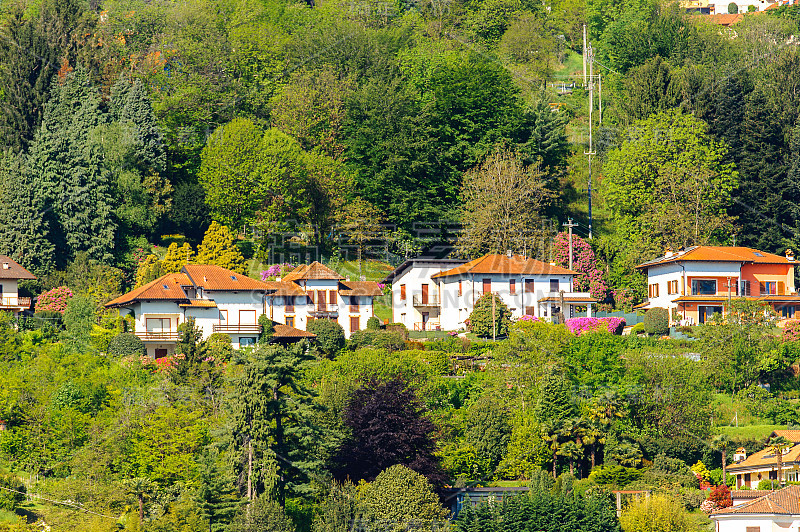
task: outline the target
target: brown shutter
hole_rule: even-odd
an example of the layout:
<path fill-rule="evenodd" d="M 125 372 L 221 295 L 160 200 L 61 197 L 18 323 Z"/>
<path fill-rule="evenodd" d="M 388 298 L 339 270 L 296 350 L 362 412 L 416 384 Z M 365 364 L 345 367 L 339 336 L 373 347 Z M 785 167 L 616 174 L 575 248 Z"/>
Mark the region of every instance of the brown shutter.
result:
<path fill-rule="evenodd" d="M 777 295 L 785 295 L 785 283 L 781 281 L 779 281 L 777 285 Z"/>
<path fill-rule="evenodd" d="M 400 285 L 400 299 L 402 300 L 406 300 L 406 285 L 404 284 L 402 285 Z"/>
<path fill-rule="evenodd" d="M 421 289 L 422 287 L 421 301 L 423 305 L 427 305 L 428 303 L 429 289 L 429 285 L 427 284 L 422 284 Z"/>
<path fill-rule="evenodd" d="M 525 289 L 524 289 L 526 293 L 534 293 L 535 291 L 535 283 L 533 279 L 526 279 L 525 282 Z"/>
<path fill-rule="evenodd" d="M 360 320 L 358 316 L 351 316 L 350 319 L 350 328 L 351 332 L 354 332 L 360 330 L 360 326 L 359 322 Z"/>
<path fill-rule="evenodd" d="M 491 279 L 489 278 L 484 278 L 482 282 L 483 290 L 483 294 L 490 293 L 491 291 Z"/>
<path fill-rule="evenodd" d="M 515 279 L 510 279 L 509 282 L 509 290 L 510 294 L 515 294 L 516 292 L 516 284 Z"/>
<path fill-rule="evenodd" d="M 332 305 L 337 305 L 337 291 L 333 290 L 332 289 L 329 293 L 329 303 Z"/>

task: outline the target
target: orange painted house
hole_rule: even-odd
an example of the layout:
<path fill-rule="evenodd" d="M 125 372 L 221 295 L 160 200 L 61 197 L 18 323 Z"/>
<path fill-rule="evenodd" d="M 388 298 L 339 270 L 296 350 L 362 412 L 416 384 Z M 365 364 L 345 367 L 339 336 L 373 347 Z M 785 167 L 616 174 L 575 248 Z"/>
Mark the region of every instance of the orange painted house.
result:
<path fill-rule="evenodd" d="M 725 314 L 728 301 L 741 297 L 766 303 L 782 318 L 794 318 L 796 309 L 800 315 L 800 297 L 795 289 L 794 274 L 795 260 L 791 250 L 787 250 L 785 257 L 745 247 L 694 246 L 674 252 L 668 250 L 664 255 L 636 267 L 648 276 L 648 300 L 638 307 L 645 309 L 659 307 L 670 309 L 674 320 L 690 324 L 704 323 L 715 313 Z"/>

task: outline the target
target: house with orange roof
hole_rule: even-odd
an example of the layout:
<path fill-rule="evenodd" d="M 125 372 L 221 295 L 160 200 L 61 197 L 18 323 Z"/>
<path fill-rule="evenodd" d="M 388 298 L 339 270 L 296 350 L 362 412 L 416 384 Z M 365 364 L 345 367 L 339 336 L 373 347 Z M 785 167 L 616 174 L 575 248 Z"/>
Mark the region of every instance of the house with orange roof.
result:
<path fill-rule="evenodd" d="M 18 291 L 18 285 L 20 280 L 34 280 L 37 278 L 23 267 L 8 256 L 0 255 L 0 311 L 6 311 L 11 312 L 16 315 L 23 311 L 30 309 L 31 305 L 31 298 L 27 297 L 20 297 Z"/>
<path fill-rule="evenodd" d="M 736 477 L 735 487 L 739 489 L 743 488 L 756 489 L 761 480 L 778 480 L 777 456 L 770 448 L 765 446 L 763 450 L 748 456 L 743 448 L 739 448 L 733 457 L 734 463 L 727 467 L 727 473 Z M 765 445 L 771 438 L 782 436 L 792 444 L 782 452 L 781 460 L 781 481 L 795 482 L 800 481 L 800 430 L 774 430 L 765 441 Z"/>
<path fill-rule="evenodd" d="M 797 531 L 800 527 L 800 485 L 791 485 L 779 490 L 773 491 L 750 501 L 727 508 L 715 511 L 708 516 L 714 523 L 715 532 L 750 532 Z"/>
<path fill-rule="evenodd" d="M 704 324 L 715 313 L 724 313 L 730 299 L 742 297 L 763 302 L 784 318 L 794 318 L 796 308 L 800 308 L 800 297 L 797 293 L 794 282 L 795 259 L 791 249 L 781 256 L 745 247 L 694 246 L 674 252 L 670 249 L 662 256 L 637 266 L 638 270 L 648 276 L 648 299 L 638 307 L 645 309 L 660 307 L 672 310 L 673 322 L 683 322 L 689 324 Z"/>
<path fill-rule="evenodd" d="M 408 275 L 396 275 L 397 270 L 387 278 L 392 284 L 394 321 L 403 323 L 411 330 L 441 329 L 446 330 L 459 330 L 464 328 L 477 300 L 484 294 L 491 293 L 497 295 L 508 307 L 514 320 L 529 315 L 552 321 L 563 312 L 565 318 L 575 317 L 581 312 L 591 317 L 592 306 L 598 302 L 587 292 L 573 292 L 573 279 L 577 272 L 528 257 L 509 254 L 491 254 L 435 272 L 429 265 L 420 265 L 419 269 L 425 268 L 428 276 L 416 274 L 411 267 Z M 405 278 L 414 278 L 420 288 L 419 292 L 409 291 Z"/>
<path fill-rule="evenodd" d="M 308 324 L 315 319 L 330 319 L 340 322 L 348 337 L 352 332 L 366 327 L 366 320 L 373 315 L 373 297 L 383 294 L 375 282 L 348 281 L 329 268 L 317 262 L 306 266 L 300 266 L 279 281 L 263 281 L 254 279 L 215 265 L 187 264 L 180 272 L 165 275 L 107 303 L 105 307 L 119 309 L 121 316 L 130 315 L 134 320 L 134 333 L 144 341 L 149 355 L 158 358 L 172 354 L 178 339 L 178 325 L 193 317 L 205 339 L 215 332 L 230 335 L 234 349 L 256 344 L 261 328 L 257 320 L 263 313 L 276 323 L 274 339 L 292 341 L 315 336 L 306 331 Z"/>

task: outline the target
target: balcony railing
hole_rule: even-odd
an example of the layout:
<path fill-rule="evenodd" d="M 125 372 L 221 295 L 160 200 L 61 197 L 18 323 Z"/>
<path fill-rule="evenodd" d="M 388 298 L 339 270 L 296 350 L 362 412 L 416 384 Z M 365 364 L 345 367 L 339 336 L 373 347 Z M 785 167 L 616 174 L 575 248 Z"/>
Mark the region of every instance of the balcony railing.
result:
<path fill-rule="evenodd" d="M 414 322 L 414 331 L 436 331 L 440 330 L 440 325 L 439 321 L 430 320 L 427 322 Z"/>
<path fill-rule="evenodd" d="M 31 298 L 27 297 L 22 297 L 11 296 L 7 297 L 0 297 L 0 308 L 7 307 L 20 307 L 29 308 L 31 305 Z"/>
<path fill-rule="evenodd" d="M 439 300 L 438 295 L 429 294 L 425 297 L 421 294 L 414 294 L 413 297 L 413 306 L 418 307 L 439 307 Z"/>
<path fill-rule="evenodd" d="M 144 341 L 176 341 L 178 338 L 178 332 L 176 331 L 157 332 L 149 331 L 138 331 L 133 333 L 138 337 Z"/>
<path fill-rule="evenodd" d="M 213 332 L 226 333 L 250 333 L 259 334 L 261 331 L 261 325 L 255 324 L 248 324 L 246 325 L 213 325 Z"/>
<path fill-rule="evenodd" d="M 317 304 L 313 306 L 309 312 L 312 315 L 318 315 L 325 314 L 338 313 L 339 310 L 338 305 L 323 305 Z"/>

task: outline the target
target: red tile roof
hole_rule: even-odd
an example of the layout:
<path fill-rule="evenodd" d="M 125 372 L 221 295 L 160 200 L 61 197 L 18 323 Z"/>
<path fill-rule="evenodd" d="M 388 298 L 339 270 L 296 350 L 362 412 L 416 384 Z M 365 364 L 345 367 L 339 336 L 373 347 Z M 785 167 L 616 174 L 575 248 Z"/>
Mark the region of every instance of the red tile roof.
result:
<path fill-rule="evenodd" d="M 267 284 L 262 281 L 253 279 L 233 271 L 214 265 L 187 264 L 181 271 L 189 277 L 191 283 L 208 291 L 263 291 L 267 290 Z"/>
<path fill-rule="evenodd" d="M 35 280 L 36 277 L 15 261 L 8 256 L 0 255 L 0 279 L 16 279 Z"/>
<path fill-rule="evenodd" d="M 153 281 L 135 289 L 107 303 L 105 307 L 110 308 L 124 306 L 133 302 L 143 300 L 163 300 L 188 301 L 188 297 L 181 287 L 191 284 L 188 277 L 182 273 L 172 273 L 161 277 Z"/>
<path fill-rule="evenodd" d="M 713 23 L 724 26 L 730 26 L 739 22 L 743 19 L 744 15 L 736 13 L 734 14 L 716 14 L 707 16 L 708 20 Z"/>
<path fill-rule="evenodd" d="M 283 296 L 303 296 L 307 293 L 300 287 L 293 282 L 277 281 L 265 281 L 264 283 L 267 285 L 268 295 Z"/>
<path fill-rule="evenodd" d="M 276 323 L 274 326 L 273 338 L 316 338 L 316 335 L 310 332 L 301 330 L 287 325 Z"/>
<path fill-rule="evenodd" d="M 511 257 L 501 254 L 489 254 L 446 271 L 435 274 L 430 278 L 438 278 L 466 274 L 496 274 L 519 275 L 578 275 L 577 272 L 553 265 L 531 258 L 515 255 Z"/>
<path fill-rule="evenodd" d="M 383 295 L 383 293 L 376 282 L 368 281 L 340 281 L 340 285 L 339 294 L 343 296 L 371 296 L 375 297 Z"/>
<path fill-rule="evenodd" d="M 333 270 L 314 260 L 310 265 L 300 265 L 282 279 L 282 281 L 290 281 L 316 279 L 339 280 L 344 280 L 344 277 L 343 277 Z"/>
<path fill-rule="evenodd" d="M 794 264 L 785 257 L 757 250 L 752 248 L 744 247 L 700 246 L 694 246 L 678 252 L 669 257 L 663 256 L 639 265 L 635 268 L 646 268 L 652 266 L 670 263 L 688 261 L 717 262 L 735 262 L 769 264 Z"/>
<path fill-rule="evenodd" d="M 800 515 L 800 485 L 791 485 L 779 490 L 771 492 L 766 495 L 749 502 L 744 503 L 740 505 L 716 511 L 711 514 L 712 517 L 720 515 L 743 514 Z"/>

